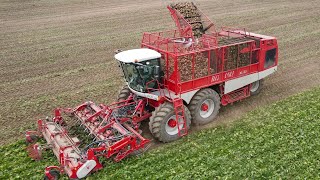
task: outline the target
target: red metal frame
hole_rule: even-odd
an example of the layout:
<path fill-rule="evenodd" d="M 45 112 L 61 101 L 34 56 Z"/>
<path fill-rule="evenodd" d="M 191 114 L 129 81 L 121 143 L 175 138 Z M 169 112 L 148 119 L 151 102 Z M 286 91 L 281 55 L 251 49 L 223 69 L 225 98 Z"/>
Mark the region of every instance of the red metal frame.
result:
<path fill-rule="evenodd" d="M 185 117 L 178 114 L 184 114 L 183 106 L 176 102 L 182 102 L 181 94 L 191 91 L 218 85 L 220 92 L 222 105 L 226 105 L 250 96 L 249 85 L 224 95 L 224 82 L 229 80 L 238 78 L 265 70 L 264 65 L 265 52 L 276 47 L 276 59 L 275 63 L 272 67 L 277 66 L 278 60 L 277 40 L 275 38 L 251 33 L 246 31 L 246 29 L 240 29 L 227 27 L 223 27 L 217 32 L 212 21 L 199 10 L 203 24 L 208 27 L 208 31 L 199 38 L 195 39 L 194 35 L 192 31 L 192 27 L 183 17 L 180 13 L 168 6 L 171 15 L 178 29 L 169 31 L 149 33 L 144 33 L 142 38 L 141 47 L 152 49 L 162 54 L 161 60 L 165 61 L 163 69 L 165 75 L 162 84 L 156 80 L 152 80 L 146 84 L 148 93 L 155 91 L 159 92 L 160 97 L 158 101 L 150 100 L 150 104 L 154 107 L 158 107 L 164 101 L 168 101 L 173 102 L 176 113 L 176 119 Z M 192 79 L 182 81 L 179 69 L 179 59 L 190 56 Z M 207 75 L 200 77 L 196 77 L 196 60 L 195 55 L 204 54 L 206 58 Z M 236 67 L 232 69 L 225 69 L 225 63 L 228 63 L 228 55 L 231 48 L 236 48 L 238 53 L 236 60 Z M 249 63 L 244 65 L 240 65 L 240 56 L 243 54 L 249 55 Z M 164 94 L 164 90 L 172 91 L 181 98 L 176 99 L 171 98 L 171 93 Z M 150 83 L 157 81 L 158 89 L 148 88 Z M 179 135 L 183 135 L 187 134 L 187 129 L 182 129 L 182 131 L 178 128 Z M 218 43 L 226 40 L 231 42 Z M 186 126 L 184 119 L 184 128 Z M 190 39 L 192 40 L 190 45 Z"/>
<path fill-rule="evenodd" d="M 223 106 L 227 106 L 226 105 L 240 100 L 250 96 L 250 89 L 249 87 L 251 86 L 246 86 L 242 88 L 241 88 L 227 94 L 222 95 L 221 99 L 221 103 Z"/>
<path fill-rule="evenodd" d="M 178 29 L 169 31 L 149 33 L 144 33 L 142 38 L 141 47 L 153 49 L 162 54 L 162 58 L 161 59 L 165 61 L 164 73 L 165 71 L 164 82 L 164 87 L 172 91 L 177 95 L 191 91 L 219 84 L 223 84 L 225 81 L 241 77 L 247 75 L 265 70 L 263 66 L 265 54 L 269 49 L 277 48 L 277 40 L 272 37 L 268 37 L 248 32 L 244 29 L 239 29 L 227 27 L 222 27 L 218 33 L 213 26 L 210 32 L 195 40 L 194 39 L 192 31 L 189 31 L 191 27 L 176 10 L 168 7 L 172 17 Z M 250 53 L 250 64 L 246 66 L 238 67 L 238 61 L 236 68 L 231 70 L 224 70 L 224 64 L 227 59 L 225 56 L 228 52 L 228 48 L 236 46 L 238 47 L 242 44 L 248 44 L 249 47 L 238 53 Z M 182 82 L 180 77 L 178 64 L 179 58 L 184 56 L 192 56 L 192 69 L 190 69 L 193 79 Z M 203 53 L 207 54 L 208 64 L 208 75 L 206 76 L 195 78 L 195 60 L 194 55 L 198 54 Z M 210 70 L 211 52 L 214 52 L 217 57 L 214 62 L 216 66 L 216 73 L 212 74 Z M 176 43 L 175 40 L 193 38 L 193 43 L 189 48 L 185 48 L 183 43 Z M 222 45 L 218 43 L 220 39 L 235 39 L 235 42 Z M 258 60 L 257 62 L 253 62 L 253 52 L 257 52 Z M 204 20 L 213 25 L 213 23 L 200 11 Z M 275 63 L 273 67 L 278 65 L 278 52 L 277 50 Z"/>

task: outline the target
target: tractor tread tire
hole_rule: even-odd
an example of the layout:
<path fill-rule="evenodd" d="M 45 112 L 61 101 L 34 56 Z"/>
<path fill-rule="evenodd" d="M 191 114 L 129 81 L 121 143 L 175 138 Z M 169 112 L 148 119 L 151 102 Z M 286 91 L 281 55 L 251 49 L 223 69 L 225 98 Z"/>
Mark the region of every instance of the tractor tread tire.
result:
<path fill-rule="evenodd" d="M 195 94 L 190 102 L 188 107 L 191 113 L 192 118 L 192 122 L 196 125 L 203 125 L 212 122 L 215 118 L 219 112 L 220 106 L 220 97 L 218 93 L 214 90 L 210 88 L 204 88 L 206 89 L 202 89 Z M 206 98 L 212 98 L 215 104 L 213 105 L 215 106 L 212 115 L 205 119 L 199 116 L 200 107 L 202 103 Z"/>
<path fill-rule="evenodd" d="M 173 115 L 175 115 L 175 111 L 173 105 L 169 102 L 165 102 L 158 107 L 152 112 L 152 116 L 150 117 L 149 128 L 150 131 L 153 136 L 158 140 L 162 142 L 171 142 L 176 140 L 180 138 L 178 134 L 174 135 L 170 135 L 166 133 L 165 128 L 168 118 L 169 118 Z M 191 115 L 189 110 L 184 105 L 185 111 L 185 117 L 188 130 L 190 128 L 191 120 Z"/>
<path fill-rule="evenodd" d="M 259 82 L 259 86 L 257 90 L 253 92 L 250 91 L 250 95 L 254 96 L 259 94 L 261 92 L 263 85 L 263 79 L 258 80 Z"/>
<path fill-rule="evenodd" d="M 120 101 L 124 101 L 125 100 L 130 96 L 131 92 L 127 85 L 126 85 L 124 86 L 123 86 L 118 95 L 117 101 L 119 102 Z"/>

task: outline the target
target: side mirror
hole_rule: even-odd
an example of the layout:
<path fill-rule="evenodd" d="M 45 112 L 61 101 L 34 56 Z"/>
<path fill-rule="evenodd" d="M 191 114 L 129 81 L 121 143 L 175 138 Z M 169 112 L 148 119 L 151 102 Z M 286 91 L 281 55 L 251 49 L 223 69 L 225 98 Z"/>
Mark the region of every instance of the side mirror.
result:
<path fill-rule="evenodd" d="M 114 54 L 118 54 L 119 53 L 123 51 L 120 49 L 116 49 L 114 52 Z"/>
<path fill-rule="evenodd" d="M 156 78 L 159 78 L 160 68 L 160 66 L 155 66 L 154 70 L 154 74 Z"/>

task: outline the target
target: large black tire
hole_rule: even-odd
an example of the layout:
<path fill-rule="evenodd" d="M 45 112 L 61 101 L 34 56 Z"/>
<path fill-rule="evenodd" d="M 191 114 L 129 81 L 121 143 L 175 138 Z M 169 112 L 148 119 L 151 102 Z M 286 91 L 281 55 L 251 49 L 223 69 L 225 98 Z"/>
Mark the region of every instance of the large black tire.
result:
<path fill-rule="evenodd" d="M 263 86 L 263 80 L 262 79 L 255 82 L 252 83 L 250 87 L 250 95 L 256 95 L 260 93 Z"/>
<path fill-rule="evenodd" d="M 123 86 L 123 87 L 120 91 L 118 95 L 117 101 L 120 102 L 118 101 L 123 101 L 127 99 L 131 93 L 131 92 L 127 85 Z"/>
<path fill-rule="evenodd" d="M 176 114 L 172 103 L 166 102 L 157 107 L 152 113 L 152 115 L 150 118 L 149 127 L 150 131 L 154 137 L 158 140 L 162 142 L 171 142 L 176 140 L 180 138 L 177 127 L 173 128 L 168 125 L 169 120 L 173 118 L 175 119 Z M 188 130 L 190 127 L 191 121 L 191 117 L 190 112 L 187 107 L 184 106 L 186 123 Z M 172 130 L 169 131 L 167 130 L 171 128 Z"/>
<path fill-rule="evenodd" d="M 51 170 L 49 171 L 50 175 L 54 177 L 54 180 L 58 180 L 60 177 L 60 173 L 56 170 Z M 50 178 L 49 177 L 45 175 L 44 180 L 49 180 Z"/>
<path fill-rule="evenodd" d="M 220 106 L 220 97 L 218 93 L 212 89 L 210 88 L 206 88 L 198 91 L 193 97 L 190 102 L 188 107 L 191 113 L 192 118 L 192 122 L 196 125 L 203 125 L 213 121 L 216 117 L 219 112 Z M 204 104 L 208 105 L 207 110 L 203 110 L 206 109 L 202 106 L 205 106 Z"/>

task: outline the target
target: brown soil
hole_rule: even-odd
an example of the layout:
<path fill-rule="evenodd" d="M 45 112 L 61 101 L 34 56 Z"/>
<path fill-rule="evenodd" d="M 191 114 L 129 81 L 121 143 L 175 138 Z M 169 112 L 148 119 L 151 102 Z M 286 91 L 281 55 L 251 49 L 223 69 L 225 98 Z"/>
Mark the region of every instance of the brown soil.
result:
<path fill-rule="evenodd" d="M 132 1 L 126 0 L 119 1 L 113 0 L 106 1 L 98 0 L 89 1 L 63 0 L 54 1 L 44 0 L 0 0 L 0 7 L 0 140 L 0 144 L 6 144 L 22 137 L 25 130 L 33 127 L 38 117 L 46 117 L 54 107 L 72 107 L 83 101 L 90 100 L 100 103 L 113 101 L 122 85 L 121 74 L 113 55 L 114 49 L 128 49 L 140 47 L 139 43 L 143 32 L 173 29 L 174 25 L 168 12 L 161 1 L 143 0 Z M 279 62 L 279 71 L 265 81 L 262 93 L 256 96 L 223 108 L 217 120 L 212 124 L 202 127 L 193 127 L 192 131 L 227 123 L 251 110 L 261 107 L 291 95 L 320 85 L 320 65 L 319 61 L 320 45 L 320 4 L 316 1 L 254 1 L 228 0 L 221 3 L 198 0 L 197 5 L 209 18 L 218 23 L 216 27 L 220 25 L 236 27 L 245 27 L 251 31 L 278 37 L 280 51 Z"/>

